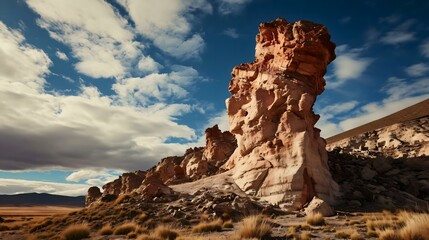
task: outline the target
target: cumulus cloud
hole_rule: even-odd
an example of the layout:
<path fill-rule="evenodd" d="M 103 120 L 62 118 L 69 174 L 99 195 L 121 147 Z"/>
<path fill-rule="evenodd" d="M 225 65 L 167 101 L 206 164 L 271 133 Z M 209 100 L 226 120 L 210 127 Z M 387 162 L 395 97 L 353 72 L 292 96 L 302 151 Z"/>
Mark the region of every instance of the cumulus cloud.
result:
<path fill-rule="evenodd" d="M 334 76 L 330 76 L 335 78 L 328 82 L 327 88 L 336 88 L 342 85 L 346 82 L 353 79 L 358 79 L 367 68 L 372 61 L 371 58 L 360 57 L 362 49 L 351 49 L 346 45 L 339 45 L 336 50 L 337 57 L 333 64 Z M 328 79 L 331 77 L 327 77 Z"/>
<path fill-rule="evenodd" d="M 2 22 L 0 20 L 0 82 L 11 84 L 13 87 L 20 84 L 23 84 L 39 91 L 45 83 L 44 76 L 49 73 L 49 68 L 52 62 L 44 51 L 36 48 L 25 42 L 25 38 L 19 31 L 10 29 Z"/>
<path fill-rule="evenodd" d="M 193 33 L 192 29 L 192 25 L 194 18 L 194 13 L 197 11 L 207 14 L 212 13 L 212 7 L 210 3 L 205 0 L 179 0 L 175 1 L 165 0 L 147 0 L 143 1 L 137 0 L 121 0 L 117 1 L 126 8 L 131 18 L 136 23 L 136 28 L 140 34 L 153 41 L 154 45 L 166 53 L 178 58 L 190 59 L 191 58 L 198 58 L 204 49 L 204 41 L 200 33 Z"/>
<path fill-rule="evenodd" d="M 84 181 L 88 184 L 94 185 L 99 187 L 104 185 L 106 183 L 112 181 L 118 177 L 121 173 L 120 171 L 110 170 L 98 170 L 88 169 L 84 169 L 82 170 L 76 171 L 72 173 L 68 176 L 66 178 L 67 181 L 72 182 L 79 182 Z"/>
<path fill-rule="evenodd" d="M 185 88 L 189 86 L 197 80 L 201 78 L 196 70 L 191 67 L 181 66 L 172 66 L 173 70 L 172 72 L 163 74 L 155 73 L 148 75 L 144 77 L 128 78 L 123 79 L 114 84 L 112 88 L 116 91 L 121 101 L 130 104 L 147 106 L 159 102 L 165 102 L 171 98 L 182 99 L 188 96 L 189 92 Z M 187 105 L 181 105 L 186 108 L 190 106 Z"/>
<path fill-rule="evenodd" d="M 69 59 L 67 55 L 65 53 L 58 50 L 57 50 L 55 54 L 59 59 L 66 61 L 70 60 Z"/>
<path fill-rule="evenodd" d="M 24 180 L 14 179 L 0 178 L 0 192 L 3 194 L 10 194 L 29 193 L 33 192 L 40 193 L 47 193 L 60 195 L 71 196 L 81 196 L 86 194 L 87 190 L 92 185 L 82 184 L 73 184 L 59 183 L 39 181 Z"/>
<path fill-rule="evenodd" d="M 239 35 L 236 29 L 232 28 L 228 28 L 224 30 L 223 33 L 223 34 L 232 38 L 239 38 Z"/>
<path fill-rule="evenodd" d="M 223 15 L 225 15 L 237 13 L 241 11 L 244 7 L 244 6 L 252 1 L 253 0 L 218 0 L 219 5 L 218 8 L 219 13 L 220 13 Z"/>
<path fill-rule="evenodd" d="M 43 90 L 44 84 L 43 76 L 49 72 L 50 61 L 44 52 L 27 44 L 24 37 L 20 33 L 2 26 L 0 29 L 1 47 L 8 46 L 7 58 L 1 58 L 9 68 L 0 68 L 0 108 L 2 112 L 0 118 L 0 169 L 9 170 L 103 168 L 131 170 L 148 168 L 167 155 L 181 155 L 187 146 L 179 143 L 167 143 L 169 138 L 177 138 L 192 142 L 196 137 L 194 130 L 185 125 L 177 124 L 174 117 L 188 111 L 191 107 L 184 104 L 171 104 L 157 103 L 146 107 L 142 106 L 138 107 L 118 103 L 114 96 L 103 96 L 96 87 L 82 86 L 80 92 L 76 95 L 63 95 L 59 93 L 48 93 Z M 178 67 L 176 72 L 168 75 L 175 84 L 184 84 L 189 81 L 188 77 L 197 74 L 190 68 Z M 26 73 L 14 68 L 14 61 L 21 62 L 16 66 L 21 66 L 24 62 L 28 67 Z"/>
<path fill-rule="evenodd" d="M 355 102 L 351 102 L 336 106 L 327 106 L 321 109 L 322 116 L 320 122 L 316 125 L 322 129 L 322 136 L 326 137 L 334 135 L 341 132 L 346 131 L 364 124 L 378 119 L 429 98 L 429 78 L 424 78 L 414 81 L 407 81 L 394 77 L 388 79 L 385 86 L 381 91 L 388 96 L 379 101 L 368 103 L 359 108 L 355 108 Z M 342 114 L 347 115 L 347 118 L 338 118 Z M 351 108 L 346 107 L 346 105 L 350 106 Z"/>
<path fill-rule="evenodd" d="M 424 63 L 419 63 L 410 66 L 406 68 L 405 67 L 405 71 L 409 76 L 414 77 L 419 77 L 423 76 L 427 73 L 429 72 L 429 65 Z"/>
<path fill-rule="evenodd" d="M 422 55 L 426 56 L 424 57 L 429 57 L 429 39 L 427 39 L 420 45 L 420 48 Z"/>
<path fill-rule="evenodd" d="M 141 55 L 139 43 L 133 41 L 134 35 L 127 25 L 127 21 L 118 14 L 107 2 L 99 0 L 89 1 L 82 0 L 70 1 L 27 0 L 27 5 L 41 17 L 38 21 L 39 26 L 47 30 L 51 37 L 71 47 L 73 56 L 79 60 L 75 66 L 76 70 L 91 77 L 98 78 L 104 77 L 104 78 L 121 76 L 125 74 L 125 71 L 130 61 Z"/>
<path fill-rule="evenodd" d="M 161 64 L 157 63 L 154 59 L 149 56 L 146 57 L 144 56 L 139 60 L 138 65 L 138 69 L 142 71 L 144 73 L 157 73 L 162 66 Z"/>
<path fill-rule="evenodd" d="M 415 24 L 415 20 L 408 20 L 398 26 L 394 29 L 386 33 L 380 40 L 382 43 L 394 45 L 398 44 L 415 40 L 415 32 L 411 31 L 410 27 Z"/>

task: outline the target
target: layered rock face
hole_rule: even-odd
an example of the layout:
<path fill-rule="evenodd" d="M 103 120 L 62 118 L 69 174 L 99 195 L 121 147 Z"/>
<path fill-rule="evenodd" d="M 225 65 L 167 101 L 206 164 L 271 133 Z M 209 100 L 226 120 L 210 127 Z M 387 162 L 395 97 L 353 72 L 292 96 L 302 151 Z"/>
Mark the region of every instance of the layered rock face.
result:
<path fill-rule="evenodd" d="M 259 25 L 259 33 L 256 37 L 256 45 L 255 62 L 238 65 L 233 70 L 229 90 L 232 95 L 226 102 L 229 120 L 230 132 L 236 136 L 238 147 L 223 168 L 232 169 L 235 182 L 243 190 L 269 202 L 293 209 L 300 208 L 315 197 L 333 203 L 339 186 L 333 181 L 327 165 L 327 153 L 325 149 L 325 141 L 320 136 L 320 130 L 314 127 L 319 117 L 313 113 L 312 108 L 317 96 L 324 91 L 326 66 L 335 58 L 335 46 L 330 40 L 330 36 L 325 26 L 305 21 L 289 23 L 282 19 Z"/>

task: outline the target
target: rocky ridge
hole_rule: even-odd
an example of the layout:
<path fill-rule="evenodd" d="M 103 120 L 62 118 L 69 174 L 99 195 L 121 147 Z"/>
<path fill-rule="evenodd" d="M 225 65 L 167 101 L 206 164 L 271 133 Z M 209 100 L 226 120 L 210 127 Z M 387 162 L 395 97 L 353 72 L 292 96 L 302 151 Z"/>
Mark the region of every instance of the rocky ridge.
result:
<path fill-rule="evenodd" d="M 118 196 L 135 192 L 141 194 L 143 201 L 150 201 L 154 198 L 164 195 L 172 195 L 173 191 L 168 186 L 192 181 L 215 174 L 219 172 L 219 168 L 230 156 L 236 147 L 236 141 L 233 135 L 227 131 L 223 132 L 216 125 L 206 130 L 206 147 L 197 147 L 188 149 L 183 156 L 173 156 L 162 159 L 157 165 L 146 171 L 138 171 L 125 173 L 117 179 L 104 185 L 102 195 L 98 187 L 91 187 L 88 191 L 86 198 L 86 207 L 97 201 L 107 202 L 115 200 Z"/>

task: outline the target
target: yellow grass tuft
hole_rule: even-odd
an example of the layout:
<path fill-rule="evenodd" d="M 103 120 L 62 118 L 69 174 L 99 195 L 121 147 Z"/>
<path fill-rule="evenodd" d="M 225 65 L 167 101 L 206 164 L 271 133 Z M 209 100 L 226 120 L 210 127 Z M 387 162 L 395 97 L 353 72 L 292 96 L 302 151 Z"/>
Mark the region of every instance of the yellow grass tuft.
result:
<path fill-rule="evenodd" d="M 233 228 L 234 226 L 232 220 L 229 220 L 224 222 L 222 227 L 225 228 Z"/>
<path fill-rule="evenodd" d="M 318 213 L 314 214 L 311 214 L 307 215 L 306 220 L 307 223 L 314 226 L 320 226 L 325 225 L 325 221 L 322 214 Z"/>
<path fill-rule="evenodd" d="M 101 235 L 105 235 L 104 236 L 108 235 L 112 235 L 113 233 L 113 229 L 110 224 L 103 226 L 99 231 L 98 233 Z"/>
<path fill-rule="evenodd" d="M 380 230 L 378 236 L 380 240 L 403 240 L 403 239 L 400 234 L 396 231 L 392 229 L 390 229 Z"/>
<path fill-rule="evenodd" d="M 115 228 L 114 232 L 112 233 L 115 235 L 126 235 L 131 232 L 134 232 L 138 226 L 137 225 L 136 223 L 132 222 L 127 222 L 129 223 L 125 223 Z"/>
<path fill-rule="evenodd" d="M 192 228 L 192 232 L 197 233 L 221 231 L 223 223 L 221 219 L 218 219 L 211 222 L 203 222 L 197 225 Z"/>
<path fill-rule="evenodd" d="M 165 225 L 161 225 L 156 228 L 155 228 L 154 232 L 155 236 L 161 239 L 172 240 L 173 240 L 177 238 L 179 234 L 174 230 L 170 227 Z"/>
<path fill-rule="evenodd" d="M 159 238 L 158 237 L 146 234 L 141 234 L 143 235 L 139 235 L 136 239 L 137 240 L 163 240 Z"/>
<path fill-rule="evenodd" d="M 408 240 L 424 240 L 429 239 L 429 214 L 414 214 L 408 218 L 405 222 L 405 226 L 400 230 L 401 236 L 402 234 L 403 239 Z"/>
<path fill-rule="evenodd" d="M 62 239 L 67 240 L 78 240 L 82 239 L 89 238 L 90 234 L 90 230 L 87 224 L 75 224 L 67 227 L 62 233 Z"/>
<path fill-rule="evenodd" d="M 237 234 L 240 239 L 250 239 L 254 238 L 261 239 L 270 236 L 271 232 L 271 227 L 268 223 L 265 217 L 261 215 L 257 215 L 255 216 L 251 216 L 246 218 L 242 221 L 241 226 L 237 232 L 236 234 Z"/>

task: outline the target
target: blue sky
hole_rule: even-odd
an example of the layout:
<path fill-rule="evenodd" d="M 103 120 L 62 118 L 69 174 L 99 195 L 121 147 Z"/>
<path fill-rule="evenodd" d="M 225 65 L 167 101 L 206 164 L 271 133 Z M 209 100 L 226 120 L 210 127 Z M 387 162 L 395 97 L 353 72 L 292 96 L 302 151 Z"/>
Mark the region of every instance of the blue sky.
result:
<path fill-rule="evenodd" d="M 327 137 L 376 119 L 423 100 L 429 97 L 429 1 L 317 1 L 233 0 L 67 0 L 13 0 L 0 2 L 0 193 L 43 192 L 71 195 L 84 194 L 89 186 L 96 185 L 101 186 L 125 171 L 149 168 L 163 157 L 171 155 L 182 155 L 187 148 L 204 144 L 203 131 L 216 123 L 224 130 L 228 130 L 225 112 L 225 99 L 229 97 L 227 89 L 232 68 L 238 64 L 253 61 L 257 28 L 260 23 L 282 17 L 291 22 L 303 19 L 327 25 L 336 46 L 337 59 L 329 66 L 326 76 L 327 87 L 313 109 L 322 116 L 317 125 L 322 131 L 322 135 Z"/>

